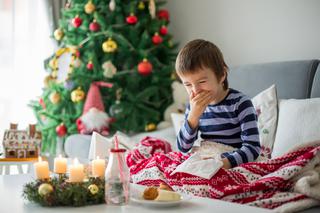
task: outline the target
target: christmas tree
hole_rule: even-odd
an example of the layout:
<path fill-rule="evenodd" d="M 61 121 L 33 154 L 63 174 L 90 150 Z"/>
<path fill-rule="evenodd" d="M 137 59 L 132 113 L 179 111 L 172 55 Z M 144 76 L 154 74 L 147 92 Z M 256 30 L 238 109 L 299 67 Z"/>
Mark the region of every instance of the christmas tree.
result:
<path fill-rule="evenodd" d="M 84 104 L 89 89 L 93 82 L 106 82 L 111 83 L 113 87 L 101 87 L 100 89 L 105 109 L 110 118 L 110 132 L 118 130 L 130 133 L 154 130 L 156 126 L 163 118 L 163 112 L 172 101 L 171 85 L 173 78 L 173 66 L 176 55 L 176 48 L 177 44 L 173 44 L 172 37 L 168 32 L 169 14 L 167 10 L 161 8 L 166 2 L 151 0 L 72 0 L 61 10 L 62 16 L 59 22 L 59 27 L 55 31 L 53 36 L 59 42 L 60 48 L 44 62 L 48 75 L 45 79 L 45 86 L 40 99 L 30 103 L 36 115 L 43 139 L 42 152 L 55 153 L 57 137 L 64 139 L 68 135 L 78 133 L 79 129 L 76 122 L 83 113 Z M 66 55 L 70 55 L 69 67 L 63 68 L 59 62 Z"/>

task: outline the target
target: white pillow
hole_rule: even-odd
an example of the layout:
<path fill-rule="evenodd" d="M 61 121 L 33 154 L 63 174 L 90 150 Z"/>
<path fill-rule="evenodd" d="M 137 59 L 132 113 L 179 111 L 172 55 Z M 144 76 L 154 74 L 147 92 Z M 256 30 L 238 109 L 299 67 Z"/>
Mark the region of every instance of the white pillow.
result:
<path fill-rule="evenodd" d="M 261 147 L 261 154 L 266 157 L 270 158 L 274 142 L 277 125 L 277 104 L 278 104 L 275 85 L 274 85 L 261 92 L 253 98 L 252 97 L 252 102 L 257 112 L 258 117 L 258 121 L 259 135 Z"/>
<path fill-rule="evenodd" d="M 310 99 L 297 99 L 281 100 L 279 104 L 279 114 L 277 131 L 274 145 L 272 154 L 272 158 L 280 156 L 284 154 L 293 148 L 298 145 L 305 144 L 312 141 L 320 140 L 320 133 L 319 129 L 320 125 L 320 98 L 314 98 Z"/>
<path fill-rule="evenodd" d="M 173 125 L 176 135 L 178 135 L 179 132 L 181 127 L 182 127 L 183 123 L 184 123 L 184 119 L 185 115 L 181 113 L 171 113 L 171 117 Z"/>

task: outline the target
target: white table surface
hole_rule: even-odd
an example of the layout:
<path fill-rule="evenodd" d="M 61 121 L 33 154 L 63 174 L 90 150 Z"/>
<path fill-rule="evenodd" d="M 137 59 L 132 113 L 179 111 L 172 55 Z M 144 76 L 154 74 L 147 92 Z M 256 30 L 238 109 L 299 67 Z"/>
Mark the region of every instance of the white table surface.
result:
<path fill-rule="evenodd" d="M 210 213 L 214 212 L 231 213 L 269 213 L 273 211 L 265 209 L 252 207 L 223 201 L 204 198 L 192 197 L 190 200 L 182 202 L 179 206 L 162 208 L 146 207 L 137 203 L 131 202 L 126 206 L 117 207 L 113 206 L 109 206 L 105 204 L 81 207 L 41 207 L 41 206 L 27 201 L 22 198 L 22 189 L 24 184 L 33 178 L 29 175 L 14 175 L 8 176 L 4 175 L 0 177 L 0 213 L 38 213 L 57 212 L 62 213 L 67 212 L 86 213 L 90 212 L 99 213 L 114 212 L 129 213 L 139 212 L 139 213 L 162 212 L 188 213 L 189 212 Z"/>

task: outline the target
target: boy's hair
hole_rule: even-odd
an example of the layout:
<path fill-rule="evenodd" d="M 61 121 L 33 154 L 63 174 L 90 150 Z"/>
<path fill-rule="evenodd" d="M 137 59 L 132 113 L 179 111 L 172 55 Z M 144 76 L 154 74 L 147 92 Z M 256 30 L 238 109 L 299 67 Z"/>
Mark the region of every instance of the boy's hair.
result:
<path fill-rule="evenodd" d="M 208 68 L 212 70 L 215 74 L 219 80 L 223 76 L 225 71 L 227 71 L 228 67 L 225 62 L 222 53 L 218 47 L 212 43 L 208 41 L 200 39 L 196 39 L 187 43 L 180 51 L 177 57 L 175 67 L 177 73 L 179 74 L 196 73 L 200 69 Z M 227 78 L 227 74 L 226 72 L 226 77 L 223 83 L 223 87 L 225 90 L 229 87 Z"/>

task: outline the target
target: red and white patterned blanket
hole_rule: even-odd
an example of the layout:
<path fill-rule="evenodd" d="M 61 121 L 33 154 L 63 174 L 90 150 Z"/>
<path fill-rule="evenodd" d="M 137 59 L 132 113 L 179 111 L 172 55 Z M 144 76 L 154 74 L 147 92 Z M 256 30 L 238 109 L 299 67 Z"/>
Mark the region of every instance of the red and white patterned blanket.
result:
<path fill-rule="evenodd" d="M 292 212 L 320 204 L 320 182 L 319 178 L 320 166 L 320 142 L 310 144 L 310 145 L 298 148 L 278 158 L 267 160 L 268 161 L 246 163 L 234 168 L 227 170 L 221 169 L 209 180 L 196 176 L 184 173 L 169 174 L 180 164 L 187 159 L 191 155 L 185 155 L 179 152 L 171 152 L 171 148 L 168 142 L 154 138 L 146 137 L 127 155 L 127 161 L 130 171 L 132 182 L 144 185 L 158 185 L 162 182 L 166 183 L 176 191 L 203 197 L 218 199 L 265 208 L 278 210 L 284 212 Z"/>

